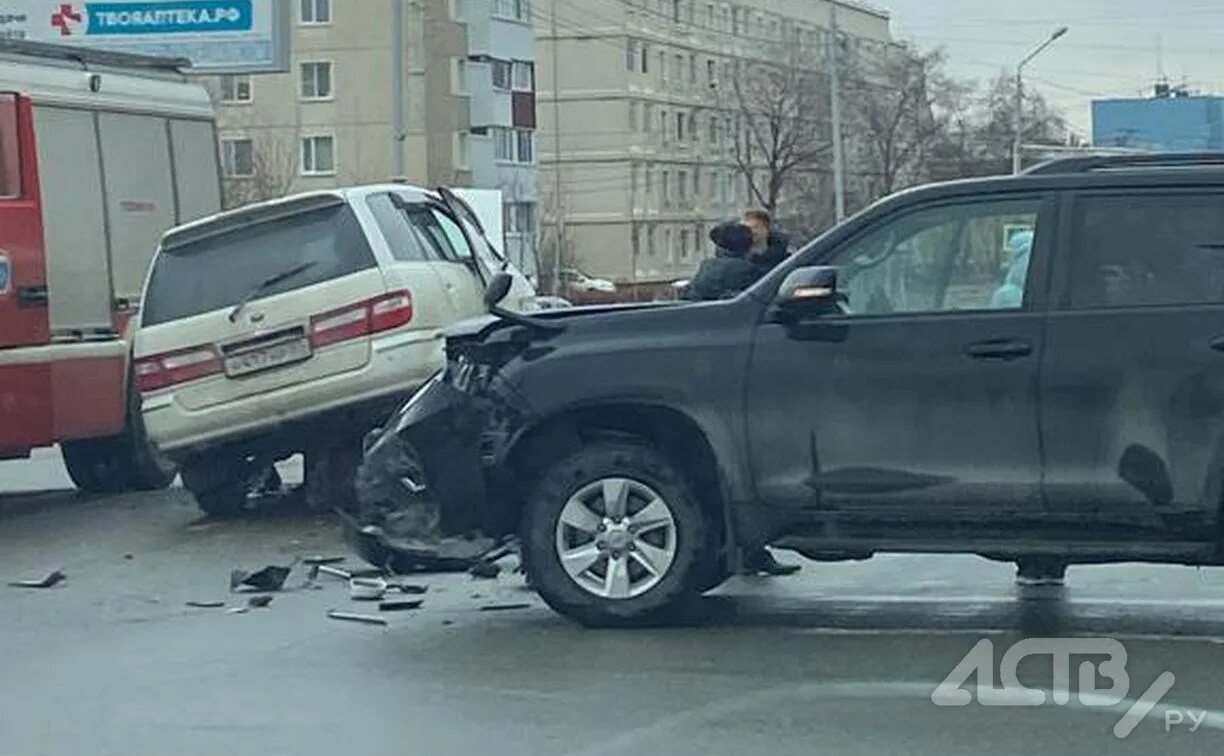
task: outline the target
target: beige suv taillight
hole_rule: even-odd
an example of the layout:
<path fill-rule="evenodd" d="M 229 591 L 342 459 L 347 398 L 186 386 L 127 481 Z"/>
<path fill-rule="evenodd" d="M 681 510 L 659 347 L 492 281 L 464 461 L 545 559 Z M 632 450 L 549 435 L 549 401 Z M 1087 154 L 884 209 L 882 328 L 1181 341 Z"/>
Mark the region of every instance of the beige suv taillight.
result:
<path fill-rule="evenodd" d="M 318 348 L 351 339 L 358 338 L 401 327 L 410 323 L 414 314 L 411 293 L 405 290 L 390 293 L 352 305 L 315 316 L 311 318 L 310 339 L 313 348 Z"/>
<path fill-rule="evenodd" d="M 214 347 L 209 345 L 144 357 L 136 360 L 134 368 L 140 390 L 144 392 L 160 390 L 175 385 L 222 372 L 223 364 Z"/>

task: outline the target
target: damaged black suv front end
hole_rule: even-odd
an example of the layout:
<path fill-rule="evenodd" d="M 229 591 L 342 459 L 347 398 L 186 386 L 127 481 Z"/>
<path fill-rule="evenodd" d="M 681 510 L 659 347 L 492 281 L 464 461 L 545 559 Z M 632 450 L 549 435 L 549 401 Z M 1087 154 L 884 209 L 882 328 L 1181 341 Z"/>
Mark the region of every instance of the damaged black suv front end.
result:
<path fill-rule="evenodd" d="M 371 432 L 366 439 L 364 458 L 356 477 L 358 510 L 348 522 L 349 539 L 367 561 L 402 571 L 425 568 L 462 568 L 494 544 L 494 538 L 514 533 L 517 526 L 506 499 L 520 495 L 499 471 L 504 448 L 514 432 L 526 422 L 531 411 L 499 370 L 550 332 L 489 316 L 458 324 L 447 335 L 445 368 L 428 381 L 380 428 Z"/>

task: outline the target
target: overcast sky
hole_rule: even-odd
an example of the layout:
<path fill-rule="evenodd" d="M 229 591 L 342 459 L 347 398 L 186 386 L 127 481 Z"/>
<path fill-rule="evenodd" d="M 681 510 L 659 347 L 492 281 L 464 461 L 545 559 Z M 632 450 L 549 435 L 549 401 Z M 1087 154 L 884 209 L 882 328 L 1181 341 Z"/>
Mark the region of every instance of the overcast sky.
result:
<path fill-rule="evenodd" d="M 956 76 L 988 80 L 1004 69 L 1014 70 L 1015 63 L 1062 24 L 1071 30 L 1025 68 L 1025 79 L 1063 110 L 1071 125 L 1086 136 L 1091 136 L 1089 102 L 1093 98 L 1147 94 L 1156 77 L 1161 56 L 1165 73 L 1174 84 L 1185 81 L 1193 88 L 1224 94 L 1224 0 L 965 0 L 872 0 L 871 4 L 890 10 L 894 37 L 915 42 L 924 50 L 943 45 L 948 52 L 951 72 Z"/>

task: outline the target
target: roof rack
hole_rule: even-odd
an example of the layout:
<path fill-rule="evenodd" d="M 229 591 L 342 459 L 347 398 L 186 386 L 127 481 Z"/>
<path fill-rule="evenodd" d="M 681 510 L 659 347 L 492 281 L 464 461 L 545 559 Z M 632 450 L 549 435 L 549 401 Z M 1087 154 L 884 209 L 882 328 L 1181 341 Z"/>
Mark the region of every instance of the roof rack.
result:
<path fill-rule="evenodd" d="M 0 38 L 0 56 L 4 54 L 53 59 L 78 63 L 83 69 L 88 69 L 91 65 L 181 72 L 192 65 L 190 59 L 152 56 L 57 44 Z"/>
<path fill-rule="evenodd" d="M 1131 154 L 1127 155 L 1088 155 L 1058 158 L 1043 162 L 1023 171 L 1023 175 L 1034 176 L 1085 173 L 1106 170 L 1120 170 L 1136 168 L 1148 168 L 1153 169 L 1168 168 L 1217 167 L 1224 168 L 1224 152 L 1189 152 L 1184 153 Z"/>

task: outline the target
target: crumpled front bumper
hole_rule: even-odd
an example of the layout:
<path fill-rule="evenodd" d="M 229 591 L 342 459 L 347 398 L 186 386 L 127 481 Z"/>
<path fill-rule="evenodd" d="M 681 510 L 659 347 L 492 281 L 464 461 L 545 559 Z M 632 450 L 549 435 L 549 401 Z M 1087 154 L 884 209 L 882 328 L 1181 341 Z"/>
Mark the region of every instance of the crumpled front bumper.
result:
<path fill-rule="evenodd" d="M 346 535 L 365 559 L 381 567 L 390 564 L 400 571 L 415 569 L 462 569 L 495 544 L 482 534 L 490 519 L 490 504 L 481 457 L 481 438 L 488 424 L 491 407 L 489 400 L 455 388 L 440 373 L 425 384 L 381 429 L 372 432 L 366 441 L 366 451 L 356 479 L 358 513 L 347 521 Z"/>

